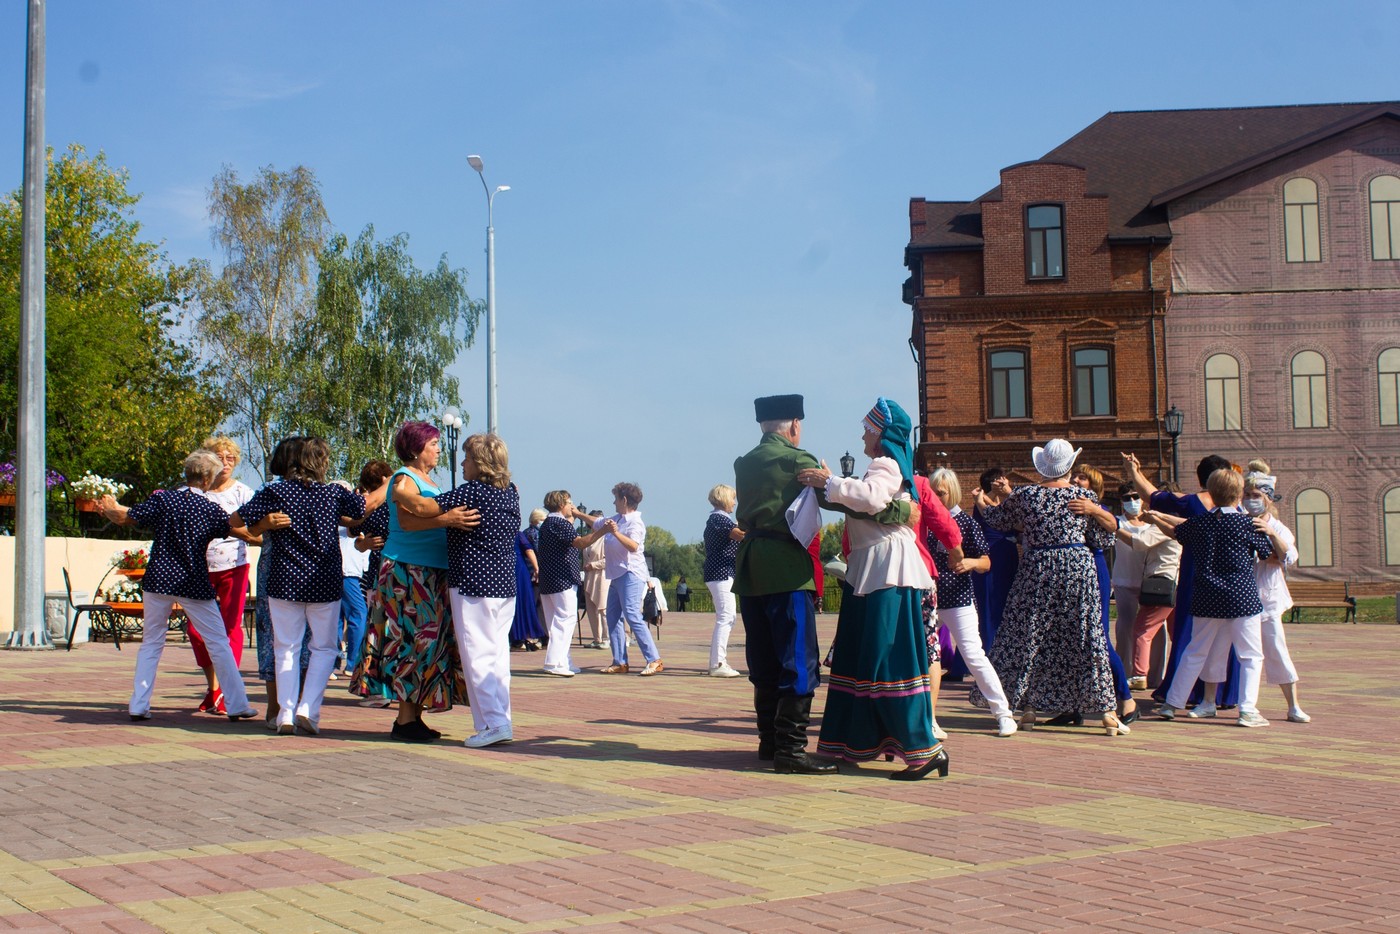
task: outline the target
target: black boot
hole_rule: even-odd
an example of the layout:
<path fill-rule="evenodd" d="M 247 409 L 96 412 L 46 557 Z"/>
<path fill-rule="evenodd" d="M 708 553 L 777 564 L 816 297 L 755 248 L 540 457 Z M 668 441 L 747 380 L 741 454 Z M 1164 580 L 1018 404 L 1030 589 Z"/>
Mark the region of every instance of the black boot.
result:
<path fill-rule="evenodd" d="M 774 772 L 786 774 L 819 774 L 834 773 L 838 771 L 836 763 L 832 760 L 808 755 L 805 750 L 807 728 L 810 720 L 811 696 L 798 696 L 785 695 L 778 698 L 777 714 L 774 723 L 775 741 Z"/>
<path fill-rule="evenodd" d="M 775 753 L 774 724 L 778 707 L 778 693 L 776 688 L 754 686 L 754 703 L 759 739 L 758 758 L 763 761 L 773 761 Z"/>

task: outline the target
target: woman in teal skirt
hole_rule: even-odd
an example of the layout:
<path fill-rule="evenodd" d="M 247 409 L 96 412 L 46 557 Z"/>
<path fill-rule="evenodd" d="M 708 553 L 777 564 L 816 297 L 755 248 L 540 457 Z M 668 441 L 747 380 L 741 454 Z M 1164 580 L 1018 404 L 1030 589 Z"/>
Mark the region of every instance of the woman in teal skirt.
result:
<path fill-rule="evenodd" d="M 863 478 L 836 478 L 824 467 L 799 471 L 798 481 L 823 490 L 829 503 L 849 509 L 846 528 L 850 543 L 846 582 L 850 589 L 843 597 L 835 639 L 818 751 L 850 761 L 863 762 L 882 756 L 900 756 L 907 768 L 889 775 L 896 780 L 919 780 L 936 770 L 942 777 L 948 773 L 948 756 L 933 733 L 928 653 L 922 619 L 922 595 L 935 585 L 919 553 L 914 529 L 906 525 L 881 524 L 871 518 L 897 499 L 919 499 L 913 480 L 910 417 L 895 403 L 882 397 L 864 420 L 864 451 L 873 460 Z"/>

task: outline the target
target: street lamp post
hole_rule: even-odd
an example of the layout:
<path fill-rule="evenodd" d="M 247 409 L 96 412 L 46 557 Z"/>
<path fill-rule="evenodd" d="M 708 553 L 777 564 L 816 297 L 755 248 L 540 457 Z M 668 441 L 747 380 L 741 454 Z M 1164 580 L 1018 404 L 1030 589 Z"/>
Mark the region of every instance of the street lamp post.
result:
<path fill-rule="evenodd" d="M 842 478 L 850 478 L 853 474 L 855 463 L 855 458 L 847 451 L 839 460 Z"/>
<path fill-rule="evenodd" d="M 450 408 L 441 416 L 442 430 L 442 438 L 446 450 L 450 473 L 451 485 L 454 489 L 457 485 L 456 479 L 457 461 L 456 451 L 461 429 L 464 423 L 454 408 Z"/>
<path fill-rule="evenodd" d="M 487 373 L 487 433 L 497 433 L 497 388 L 496 365 L 494 243 L 493 204 L 495 195 L 500 192 L 510 190 L 510 186 L 506 185 L 489 188 L 484 177 L 484 163 L 479 155 L 473 154 L 467 157 L 468 164 L 478 173 L 486 193 L 488 206 L 487 251 L 487 334 L 488 350 Z"/>
<path fill-rule="evenodd" d="M 1165 430 L 1171 439 L 1172 445 L 1172 482 L 1178 482 L 1179 464 L 1178 439 L 1182 432 L 1184 423 L 1184 413 L 1173 405 L 1167 411 L 1164 415 Z"/>

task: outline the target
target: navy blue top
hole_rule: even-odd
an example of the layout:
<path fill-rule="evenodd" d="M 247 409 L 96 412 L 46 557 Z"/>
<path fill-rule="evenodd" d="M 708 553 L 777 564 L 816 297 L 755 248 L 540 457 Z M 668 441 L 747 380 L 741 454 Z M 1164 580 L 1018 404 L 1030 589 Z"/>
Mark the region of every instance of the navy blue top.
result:
<path fill-rule="evenodd" d="M 1191 610 L 1193 617 L 1229 619 L 1253 616 L 1263 612 L 1255 571 L 1256 559 L 1263 560 L 1272 555 L 1272 544 L 1266 535 L 1255 528 L 1250 517 L 1241 512 L 1216 510 L 1188 519 L 1174 530 L 1177 540 L 1195 555 Z"/>
<path fill-rule="evenodd" d="M 228 516 L 220 506 L 187 488 L 178 490 L 158 492 L 129 510 L 128 517 L 139 526 L 154 529 L 152 548 L 146 573 L 143 578 L 143 589 L 152 593 L 181 597 L 193 600 L 215 600 L 217 596 L 210 582 L 206 561 L 209 542 L 230 536 Z"/>
<path fill-rule="evenodd" d="M 386 501 L 367 514 L 356 532 L 369 537 L 383 537 L 387 540 L 389 533 L 389 504 L 386 497 Z M 369 551 L 369 562 L 361 581 L 362 588 L 368 591 L 376 588 L 379 568 L 382 556 L 380 548 Z"/>
<path fill-rule="evenodd" d="M 461 506 L 480 510 L 481 524 L 471 530 L 447 529 L 449 583 L 464 596 L 503 598 L 516 596 L 515 563 L 515 539 L 520 526 L 519 493 L 514 483 L 504 490 L 476 480 L 469 480 L 453 489 L 438 495 L 435 500 L 444 511 Z"/>
<path fill-rule="evenodd" d="M 705 582 L 722 581 L 734 577 L 737 551 L 740 543 L 729 538 L 730 532 L 738 525 L 729 515 L 717 511 L 711 513 L 704 530 L 703 539 L 705 554 L 703 569 L 703 578 Z"/>
<path fill-rule="evenodd" d="M 953 608 L 971 606 L 975 604 L 973 572 L 955 573 L 951 570 L 948 549 L 931 533 L 926 536 L 927 544 L 938 571 L 936 579 L 938 608 Z M 988 554 L 987 541 L 978 522 L 965 512 L 959 510 L 953 517 L 962 535 L 962 547 L 966 558 L 973 559 L 980 558 Z"/>
<path fill-rule="evenodd" d="M 343 571 L 338 533 L 339 517 L 358 519 L 364 517 L 365 501 L 361 495 L 337 485 L 297 481 L 280 481 L 265 486 L 236 512 L 247 526 L 254 526 L 270 513 L 283 512 L 291 518 L 291 526 L 264 534 L 276 545 L 269 571 L 267 595 L 276 599 L 305 603 L 323 603 L 341 600 L 343 593 Z"/>
<path fill-rule="evenodd" d="M 542 594 L 557 594 L 576 588 L 580 579 L 581 560 L 580 550 L 572 545 L 578 535 L 574 525 L 562 516 L 550 514 L 540 526 L 536 551 L 539 568 L 538 583 L 538 592 Z"/>

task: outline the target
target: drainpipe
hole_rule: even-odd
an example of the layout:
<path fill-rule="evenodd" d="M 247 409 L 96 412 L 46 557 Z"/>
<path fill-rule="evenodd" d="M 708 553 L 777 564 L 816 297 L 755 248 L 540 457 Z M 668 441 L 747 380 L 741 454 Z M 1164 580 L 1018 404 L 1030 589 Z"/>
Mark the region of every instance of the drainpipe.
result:
<path fill-rule="evenodd" d="M 1162 483 L 1162 466 L 1164 458 L 1162 428 L 1162 415 L 1159 391 L 1159 367 L 1157 337 L 1157 317 L 1155 311 L 1155 285 L 1153 255 L 1155 244 L 1155 235 L 1149 238 L 1149 248 L 1147 256 L 1147 281 L 1149 297 L 1149 313 L 1150 343 L 1153 369 L 1152 402 L 1157 439 L 1158 483 Z"/>

